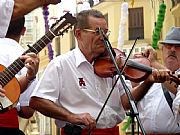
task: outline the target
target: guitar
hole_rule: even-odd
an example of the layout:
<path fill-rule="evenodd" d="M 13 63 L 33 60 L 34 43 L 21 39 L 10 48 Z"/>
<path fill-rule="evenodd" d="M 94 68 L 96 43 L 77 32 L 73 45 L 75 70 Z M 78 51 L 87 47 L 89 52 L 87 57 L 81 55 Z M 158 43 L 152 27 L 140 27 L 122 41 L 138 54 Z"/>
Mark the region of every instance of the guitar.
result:
<path fill-rule="evenodd" d="M 17 58 L 11 65 L 7 67 L 7 68 L 0 64 L 0 84 L 5 90 L 5 97 L 0 97 L 0 111 L 11 108 L 13 105 L 13 104 L 17 102 L 20 95 L 20 86 L 18 81 L 15 76 L 24 66 L 24 60 L 22 60 L 19 58 Z M 71 28 L 76 22 L 76 18 L 71 15 L 70 13 L 66 13 L 64 16 L 60 17 L 60 19 L 56 21 L 45 35 L 34 44 L 31 46 L 28 47 L 30 48 L 23 53 L 23 54 L 30 53 L 28 52 L 33 52 L 37 54 L 56 36 L 63 35 L 65 31 L 66 33 L 70 27 Z"/>

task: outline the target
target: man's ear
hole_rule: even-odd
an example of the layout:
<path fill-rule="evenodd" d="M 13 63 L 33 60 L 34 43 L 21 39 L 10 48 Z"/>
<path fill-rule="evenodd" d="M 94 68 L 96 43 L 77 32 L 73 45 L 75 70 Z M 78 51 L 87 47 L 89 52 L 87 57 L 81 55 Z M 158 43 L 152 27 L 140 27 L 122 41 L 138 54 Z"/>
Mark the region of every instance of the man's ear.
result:
<path fill-rule="evenodd" d="M 76 29 L 74 32 L 75 37 L 78 39 L 82 38 L 81 37 L 81 30 L 80 29 Z"/>
<path fill-rule="evenodd" d="M 24 26 L 21 32 L 21 35 L 24 36 L 26 30 L 26 26 L 25 28 Z"/>

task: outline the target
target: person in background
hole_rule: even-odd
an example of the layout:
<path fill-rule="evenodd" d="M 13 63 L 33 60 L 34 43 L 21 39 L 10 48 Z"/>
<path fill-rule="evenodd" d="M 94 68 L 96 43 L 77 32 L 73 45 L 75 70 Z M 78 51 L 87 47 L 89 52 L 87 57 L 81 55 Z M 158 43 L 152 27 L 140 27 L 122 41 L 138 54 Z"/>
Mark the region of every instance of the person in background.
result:
<path fill-rule="evenodd" d="M 109 31 L 107 22 L 103 14 L 99 11 L 91 9 L 93 10 L 84 10 L 77 14 L 77 22 L 74 27 L 74 33 L 77 40 L 78 45 L 75 49 L 57 57 L 52 60 L 48 65 L 44 73 L 32 95 L 29 106 L 45 115 L 56 119 L 56 125 L 60 128 L 62 128 L 61 133 L 62 135 L 69 134 L 78 133 L 83 135 L 89 132 L 93 135 L 99 134 L 104 135 L 119 135 L 119 127 L 117 126 L 124 118 L 125 113 L 123 108 L 124 100 L 127 100 L 124 90 L 123 86 L 120 80 L 118 82 L 115 87 L 101 115 L 97 121 L 96 121 L 99 113 L 113 85 L 117 78 L 117 76 L 111 77 L 112 73 L 108 74 L 110 76 L 106 78 L 103 78 L 95 74 L 94 66 L 95 60 L 102 56 L 106 52 L 106 48 L 103 40 L 103 36 L 107 38 L 109 35 Z M 155 78 L 151 75 L 148 77 L 153 81 L 156 77 L 160 76 L 153 71 Z M 124 80 L 128 88 L 131 89 L 131 85 L 129 80 Z M 169 75 L 164 73 L 167 71 L 162 71 L 163 73 L 165 78 Z M 99 27 L 104 35 L 102 36 L 100 33 Z"/>
<path fill-rule="evenodd" d="M 57 4 L 61 2 L 61 0 L 1 0 L 0 3 L 0 38 L 5 37 L 9 24 L 11 19 L 15 19 L 26 14 L 35 9 L 44 5 L 53 4 Z"/>
<path fill-rule="evenodd" d="M 25 67 L 27 68 L 23 68 L 16 76 L 18 79 L 20 85 L 21 93 L 18 104 L 16 107 L 11 107 L 13 108 L 9 109 L 6 108 L 1 111 L 0 112 L 0 132 L 1 134 L 12 135 L 16 135 L 23 134 L 19 129 L 18 115 L 21 117 L 25 118 L 29 118 L 33 115 L 34 111 L 34 110 L 29 107 L 29 98 L 37 83 L 36 77 L 36 73 L 38 72 L 39 63 L 39 59 L 35 53 L 28 53 L 24 55 L 22 55 L 25 50 L 23 48 L 18 42 L 19 42 L 21 36 L 24 35 L 25 29 L 24 25 L 25 21 L 25 17 L 23 16 L 10 22 L 10 23 L 6 36 L 6 38 L 0 38 L 0 64 L 6 67 L 7 67 L 12 63 L 20 56 L 20 58 L 25 60 Z M 6 90 L 2 89 L 2 87 L 0 87 L 1 92 L 1 101 L 6 99 L 5 98 L 5 94 Z M 3 79 L 2 76 L 1 79 Z"/>
<path fill-rule="evenodd" d="M 177 103 L 180 103 L 175 100 L 177 97 L 177 92 L 180 89 L 176 83 L 179 83 L 180 81 L 173 81 L 173 77 L 172 75 L 170 81 L 167 81 L 163 83 L 149 83 L 149 81 L 145 80 L 143 81 L 146 83 L 141 83 L 134 88 L 138 91 L 135 91 L 141 93 L 140 99 L 136 99 L 140 118 L 142 122 L 142 124 L 147 134 L 158 134 L 170 135 L 175 134 L 180 134 L 180 129 L 179 122 L 176 121 L 177 118 L 175 117 L 177 113 L 174 113 L 172 106 L 173 100 L 175 105 Z M 149 59 L 152 68 L 161 69 L 168 69 L 173 73 L 177 74 L 178 71 L 179 73 L 180 63 L 180 28 L 178 27 L 172 27 L 168 32 L 164 41 L 159 41 L 162 45 L 162 54 L 164 66 L 157 61 L 157 54 L 155 50 L 151 47 L 149 47 L 140 54 L 136 54 L 137 56 L 140 55 Z M 177 78 L 174 80 L 178 80 Z M 143 93 L 141 92 L 144 91 Z"/>
<path fill-rule="evenodd" d="M 174 67 L 176 73 L 179 78 L 180 76 L 180 27 L 176 27 L 177 30 L 175 34 L 176 35 L 176 39 L 173 43 L 174 47 L 173 46 L 170 48 L 174 49 L 173 48 L 175 49 L 175 53 L 173 53 L 174 58 L 170 61 L 169 59 L 169 63 L 166 64 L 172 64 Z M 175 96 L 176 95 L 174 100 L 173 101 L 173 109 L 175 118 L 178 124 L 179 122 L 180 124 L 180 88 L 178 87 L 177 91 L 174 92 Z"/>
<path fill-rule="evenodd" d="M 178 87 L 176 95 L 174 100 L 173 101 L 173 108 L 172 106 L 174 113 L 175 118 L 178 124 L 179 122 L 180 124 L 180 88 Z"/>

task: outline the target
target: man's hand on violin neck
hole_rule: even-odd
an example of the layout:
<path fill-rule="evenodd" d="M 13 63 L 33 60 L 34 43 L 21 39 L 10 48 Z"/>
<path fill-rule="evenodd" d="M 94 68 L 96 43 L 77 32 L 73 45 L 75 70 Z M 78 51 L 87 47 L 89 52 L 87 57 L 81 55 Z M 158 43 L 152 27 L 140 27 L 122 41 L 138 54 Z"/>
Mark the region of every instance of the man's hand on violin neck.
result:
<path fill-rule="evenodd" d="M 166 81 L 169 81 L 170 79 L 170 75 L 171 71 L 167 69 L 153 69 L 152 71 L 152 75 L 151 73 L 148 78 L 150 82 L 158 83 L 162 83 Z"/>

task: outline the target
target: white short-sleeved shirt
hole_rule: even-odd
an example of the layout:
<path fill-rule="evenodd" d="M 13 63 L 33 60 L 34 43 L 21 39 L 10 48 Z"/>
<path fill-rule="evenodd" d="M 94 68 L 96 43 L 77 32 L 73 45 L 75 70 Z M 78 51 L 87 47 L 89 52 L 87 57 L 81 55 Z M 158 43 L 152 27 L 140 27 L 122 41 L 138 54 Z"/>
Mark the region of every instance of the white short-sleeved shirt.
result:
<path fill-rule="evenodd" d="M 179 110 L 180 104 L 180 87 L 179 85 L 178 89 L 175 99 L 173 101 L 173 109 L 174 113 L 177 123 L 179 123 L 180 125 L 180 114 Z"/>
<path fill-rule="evenodd" d="M 176 120 L 180 125 L 180 114 L 179 110 L 180 104 L 180 85 L 177 90 L 177 92 L 174 100 L 173 101 L 173 109 Z M 179 68 L 176 72 L 176 74 L 180 74 L 180 70 Z"/>
<path fill-rule="evenodd" d="M 24 51 L 24 49 L 14 40 L 7 38 L 0 38 L 0 64 L 6 67 L 7 67 L 15 61 Z M 37 80 L 36 80 L 34 81 L 33 81 L 31 85 L 28 87 L 26 91 L 21 94 L 19 100 L 20 106 L 29 106 L 29 102 L 30 96 L 37 83 Z M 19 75 L 26 74 L 27 70 L 28 69 L 24 68 L 15 76 L 18 77 Z"/>
<path fill-rule="evenodd" d="M 179 133 L 180 131 L 180 127 L 175 119 L 175 117 L 167 102 L 165 98 L 161 84 L 162 83 L 155 83 L 149 90 L 147 94 L 145 95 L 143 99 L 138 102 L 138 108 L 140 119 L 144 128 L 147 134 L 148 133 Z"/>
<path fill-rule="evenodd" d="M 78 48 L 76 49 L 58 57 L 57 57 L 49 63 L 46 69 L 35 90 L 32 95 L 33 96 L 40 97 L 51 100 L 57 104 L 57 105 L 62 106 L 74 113 L 85 113 L 85 112 L 89 113 L 96 119 L 110 91 L 114 81 L 115 83 L 115 77 L 112 83 L 112 78 L 101 78 L 95 75 L 93 66 L 86 60 L 84 56 Z M 124 92 L 122 85 L 118 82 L 102 114 L 97 124 L 97 128 L 104 128 L 113 127 L 122 121 L 124 117 L 124 111 L 121 102 L 120 97 Z M 63 127 L 65 124 L 65 122 L 59 120 L 55 120 L 58 127 Z M 131 85 L 129 81 L 125 81 L 129 88 L 131 88 Z"/>
<path fill-rule="evenodd" d="M 0 3 L 0 38 L 1 38 L 5 37 L 6 33 L 8 29 L 8 28 L 11 18 L 13 11 L 14 4 L 14 0 L 1 0 Z"/>

